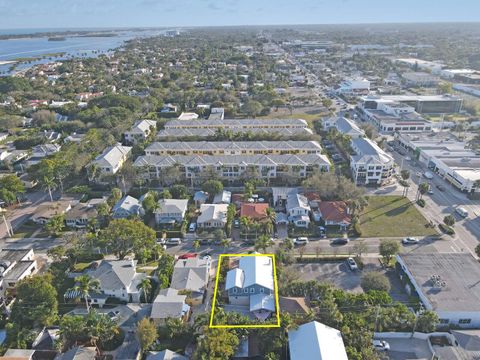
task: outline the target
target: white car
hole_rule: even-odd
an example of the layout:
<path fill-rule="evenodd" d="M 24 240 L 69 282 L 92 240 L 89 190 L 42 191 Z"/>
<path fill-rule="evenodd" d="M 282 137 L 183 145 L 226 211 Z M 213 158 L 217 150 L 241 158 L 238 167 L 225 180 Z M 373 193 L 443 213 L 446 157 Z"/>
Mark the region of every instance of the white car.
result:
<path fill-rule="evenodd" d="M 347 259 L 347 263 L 350 269 L 351 270 L 353 271 L 358 270 L 358 266 L 353 258 L 352 259 L 351 257 Z"/>
<path fill-rule="evenodd" d="M 309 241 L 307 237 L 299 237 L 295 239 L 294 240 L 294 244 L 297 245 L 304 245 L 308 243 Z"/>
<path fill-rule="evenodd" d="M 181 240 L 180 238 L 170 238 L 166 240 L 166 244 L 169 245 L 180 245 L 182 241 Z"/>
<path fill-rule="evenodd" d="M 381 351 L 386 351 L 390 350 L 390 346 L 388 342 L 381 340 L 373 340 L 372 343 L 376 350 Z"/>
<path fill-rule="evenodd" d="M 460 215 L 460 216 L 464 218 L 468 217 L 468 212 L 465 208 L 459 207 L 460 208 L 456 208 L 455 212 Z"/>
<path fill-rule="evenodd" d="M 415 244 L 419 242 L 419 240 L 417 238 L 413 237 L 407 237 L 403 239 L 402 238 L 402 243 L 405 244 Z"/>

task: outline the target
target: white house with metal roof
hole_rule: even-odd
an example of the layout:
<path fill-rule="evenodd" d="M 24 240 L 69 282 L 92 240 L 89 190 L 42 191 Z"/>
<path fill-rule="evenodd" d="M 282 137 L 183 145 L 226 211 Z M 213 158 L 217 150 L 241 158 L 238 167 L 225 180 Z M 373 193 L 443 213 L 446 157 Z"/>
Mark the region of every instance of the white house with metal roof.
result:
<path fill-rule="evenodd" d="M 98 155 L 90 164 L 96 166 L 98 172 L 102 175 L 112 175 L 118 172 L 128 158 L 130 154 L 132 147 L 116 145 L 105 149 L 102 154 Z"/>
<path fill-rule="evenodd" d="M 186 302 L 187 295 L 178 295 L 178 290 L 171 288 L 159 290 L 159 293 L 153 302 L 150 318 L 158 326 L 164 324 L 167 318 L 187 320 L 190 310 L 190 306 Z"/>
<path fill-rule="evenodd" d="M 352 138 L 365 137 L 365 131 L 358 126 L 353 120 L 348 119 L 344 117 L 337 117 L 335 118 L 331 118 L 324 120 L 323 125 L 325 130 L 335 129 L 342 134 L 350 136 Z"/>
<path fill-rule="evenodd" d="M 155 211 L 155 219 L 157 224 L 172 224 L 176 222 L 179 223 L 183 221 L 186 212 L 188 208 L 188 199 L 160 199 L 158 202 L 158 207 Z"/>
<path fill-rule="evenodd" d="M 136 216 L 134 215 L 142 216 L 145 214 L 144 210 L 140 201 L 135 198 L 131 196 L 127 195 L 121 199 L 113 206 L 112 211 L 112 216 L 114 219 L 127 218 L 131 216 Z"/>
<path fill-rule="evenodd" d="M 288 331 L 290 360 L 304 360 L 308 359 L 323 360 L 348 360 L 348 359 L 340 330 L 336 329 L 315 321 L 300 325 L 297 329 Z"/>
<path fill-rule="evenodd" d="M 200 228 L 225 228 L 227 221 L 227 216 L 228 204 L 202 204 L 200 208 L 200 214 L 197 219 L 197 226 Z"/>
<path fill-rule="evenodd" d="M 357 185 L 381 185 L 390 181 L 394 174 L 394 165 L 395 165 L 393 157 L 380 148 L 375 142 L 367 138 L 357 138 L 351 140 L 351 145 L 352 149 L 355 153 L 355 155 L 351 155 L 350 167 L 351 167 L 353 177 Z"/>
<path fill-rule="evenodd" d="M 309 216 L 311 209 L 307 198 L 303 195 L 297 193 L 288 195 L 286 202 L 286 210 L 289 221 L 298 227 L 308 227 L 310 223 L 310 218 Z"/>
<path fill-rule="evenodd" d="M 225 289 L 228 294 L 230 304 L 249 306 L 249 310 L 259 319 L 265 319 L 269 317 L 271 313 L 275 311 L 274 276 L 273 278 L 273 259 L 269 256 L 241 256 L 237 268 L 227 271 Z"/>
<path fill-rule="evenodd" d="M 124 137 L 126 142 L 131 144 L 135 144 L 141 141 L 145 141 L 152 132 L 152 131 L 156 129 L 157 124 L 155 120 L 140 120 L 136 121 L 132 128 L 124 133 Z"/>
<path fill-rule="evenodd" d="M 137 260 L 102 260 L 94 269 L 85 271 L 85 274 L 99 281 L 100 285 L 99 290 L 95 292 L 91 292 L 89 297 L 91 304 L 103 306 L 108 298 L 111 297 L 128 302 L 139 303 L 143 291 L 137 287 L 143 279 L 147 278 L 146 273 L 136 273 Z M 72 290 L 68 290 L 64 296 L 67 299 L 77 298 L 82 295 L 78 291 Z"/>

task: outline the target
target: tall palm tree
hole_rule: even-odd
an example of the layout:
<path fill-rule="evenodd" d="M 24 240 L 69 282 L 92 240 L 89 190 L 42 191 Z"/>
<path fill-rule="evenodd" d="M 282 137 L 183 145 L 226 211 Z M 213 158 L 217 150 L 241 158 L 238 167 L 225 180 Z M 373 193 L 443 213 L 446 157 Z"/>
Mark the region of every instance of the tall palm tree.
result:
<path fill-rule="evenodd" d="M 148 294 L 152 288 L 151 282 L 148 278 L 144 278 L 137 286 L 138 291 L 139 290 L 142 290 L 144 293 L 145 302 L 148 302 Z"/>
<path fill-rule="evenodd" d="M 252 226 L 252 221 L 249 217 L 243 216 L 240 217 L 240 222 L 243 228 L 244 228 L 245 234 L 245 241 L 247 241 L 247 238 L 248 232 L 250 229 L 251 224 Z"/>
<path fill-rule="evenodd" d="M 273 232 L 274 226 L 276 222 L 276 214 L 273 208 L 268 207 L 266 210 L 266 213 L 268 222 L 266 227 L 267 233 L 271 234 Z"/>
<path fill-rule="evenodd" d="M 53 202 L 52 190 L 55 189 L 56 185 L 55 181 L 53 177 L 44 176 L 43 180 L 44 188 L 48 191 L 51 203 L 52 202 Z"/>
<path fill-rule="evenodd" d="M 87 312 L 90 312 L 90 306 L 88 301 L 91 292 L 98 292 L 100 287 L 100 283 L 98 279 L 93 279 L 88 275 L 82 275 L 75 278 L 76 285 L 71 289 L 78 292 L 79 292 L 78 297 L 82 297 L 85 301 Z"/>
<path fill-rule="evenodd" d="M 269 236 L 265 235 L 260 235 L 262 236 L 259 236 L 255 243 L 255 250 L 259 250 L 262 249 L 264 253 L 266 253 L 266 249 L 274 244 L 273 243 L 273 242 Z"/>
<path fill-rule="evenodd" d="M 430 185 L 427 183 L 421 183 L 418 187 L 417 196 L 417 200 L 418 200 L 422 199 L 423 195 L 427 193 L 430 188 Z"/>

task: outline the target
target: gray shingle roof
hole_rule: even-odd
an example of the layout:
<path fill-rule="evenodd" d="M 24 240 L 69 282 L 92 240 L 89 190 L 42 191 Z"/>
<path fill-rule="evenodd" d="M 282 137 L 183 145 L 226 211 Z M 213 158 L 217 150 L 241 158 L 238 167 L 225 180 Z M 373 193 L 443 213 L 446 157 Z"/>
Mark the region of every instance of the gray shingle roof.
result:
<path fill-rule="evenodd" d="M 178 295 L 178 290 L 171 288 L 160 290 L 152 305 L 151 318 L 155 319 L 178 318 L 182 317 L 184 312 L 185 306 L 186 295 Z"/>
<path fill-rule="evenodd" d="M 145 273 L 137 273 L 135 268 L 137 261 L 135 260 L 102 260 L 99 265 L 95 270 L 89 271 L 88 275 L 95 279 L 99 280 L 102 289 L 115 290 L 124 289 L 129 290 L 132 286 L 135 287 L 135 283 L 139 282 L 141 278 L 146 277 Z"/>
<path fill-rule="evenodd" d="M 190 258 L 188 259 L 184 259 L 178 260 L 174 267 L 174 271 L 172 275 L 171 288 L 179 290 L 183 290 L 185 289 L 198 292 L 203 292 L 208 282 L 209 276 L 210 263 L 208 261 L 197 258 Z"/>

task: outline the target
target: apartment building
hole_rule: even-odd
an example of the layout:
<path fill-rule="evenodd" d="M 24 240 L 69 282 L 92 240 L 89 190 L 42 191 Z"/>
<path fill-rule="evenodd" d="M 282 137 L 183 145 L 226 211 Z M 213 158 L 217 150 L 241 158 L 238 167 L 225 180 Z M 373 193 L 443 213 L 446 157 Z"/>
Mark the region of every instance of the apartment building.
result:
<path fill-rule="evenodd" d="M 440 79 L 436 76 L 426 72 L 407 72 L 402 74 L 402 77 L 407 86 L 414 86 L 429 87 L 438 85 Z"/>
<path fill-rule="evenodd" d="M 250 127 L 246 128 L 236 127 L 230 127 L 226 130 L 234 134 L 244 134 L 248 133 L 254 136 L 272 135 L 279 139 L 288 139 L 294 137 L 308 137 L 313 134 L 312 130 L 306 127 L 283 128 L 277 127 L 278 128 Z M 210 128 L 173 128 L 160 130 L 157 134 L 157 138 L 162 140 L 167 139 L 204 138 L 215 137 L 219 131 L 223 131 L 223 129 L 214 127 Z"/>
<path fill-rule="evenodd" d="M 138 157 L 134 163 L 134 166 L 140 168 L 145 179 L 162 179 L 162 171 L 173 166 L 178 166 L 180 170 L 187 179 L 199 179 L 207 171 L 215 171 L 222 179 L 229 180 L 237 180 L 247 171 L 254 168 L 258 173 L 259 177 L 266 179 L 272 179 L 284 176 L 303 178 L 317 170 L 322 171 L 329 171 L 331 165 L 329 159 L 323 154 L 316 153 L 314 154 L 299 154 L 265 155 L 260 154 L 252 155 L 174 155 L 152 156 L 147 155 Z"/>
<path fill-rule="evenodd" d="M 154 156 L 169 155 L 245 155 L 268 154 L 320 154 L 322 149 L 319 143 L 315 141 L 242 141 L 238 142 L 232 141 L 206 142 L 208 141 L 195 141 L 191 142 L 155 142 L 148 146 L 145 150 L 146 155 Z"/>
<path fill-rule="evenodd" d="M 188 129 L 203 128 L 222 129 L 227 130 L 259 128 L 271 129 L 294 128 L 308 128 L 308 125 L 306 121 L 302 119 L 226 119 L 222 121 L 214 120 L 198 120 L 192 121 L 172 120 L 166 123 L 164 127 L 166 129 Z"/>
<path fill-rule="evenodd" d="M 369 139 L 365 138 L 358 138 L 356 139 L 352 139 L 351 144 L 352 149 L 356 155 L 352 155 L 350 164 L 353 177 L 357 185 L 382 185 L 390 182 L 394 174 L 394 158 L 388 154 L 379 147 L 376 143 Z"/>
<path fill-rule="evenodd" d="M 105 149 L 103 153 L 98 156 L 93 160 L 91 164 L 96 166 L 99 173 L 103 175 L 112 175 L 116 173 L 122 166 L 129 156 L 132 148 L 125 146 L 112 146 Z"/>
<path fill-rule="evenodd" d="M 130 130 L 125 132 L 124 135 L 125 141 L 130 144 L 135 144 L 142 141 L 145 141 L 152 132 L 152 131 L 156 129 L 156 121 L 152 120 L 138 120 L 133 126 Z"/>
<path fill-rule="evenodd" d="M 361 94 L 368 94 L 370 91 L 370 80 L 365 79 L 356 78 L 358 79 L 347 79 L 343 81 L 335 91 L 339 94 L 350 96 L 353 96 Z"/>

